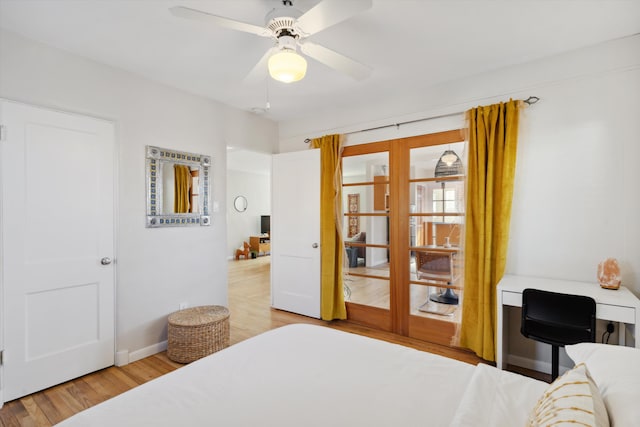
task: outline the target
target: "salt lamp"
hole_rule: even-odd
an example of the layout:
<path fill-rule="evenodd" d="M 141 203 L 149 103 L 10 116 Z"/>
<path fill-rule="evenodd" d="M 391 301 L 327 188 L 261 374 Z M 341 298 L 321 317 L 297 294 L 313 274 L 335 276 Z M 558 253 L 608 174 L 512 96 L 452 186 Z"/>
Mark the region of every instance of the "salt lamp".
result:
<path fill-rule="evenodd" d="M 617 260 L 614 258 L 607 258 L 607 259 L 599 263 L 597 273 L 599 283 L 602 288 L 611 289 L 619 289 L 621 282 L 620 269 Z"/>

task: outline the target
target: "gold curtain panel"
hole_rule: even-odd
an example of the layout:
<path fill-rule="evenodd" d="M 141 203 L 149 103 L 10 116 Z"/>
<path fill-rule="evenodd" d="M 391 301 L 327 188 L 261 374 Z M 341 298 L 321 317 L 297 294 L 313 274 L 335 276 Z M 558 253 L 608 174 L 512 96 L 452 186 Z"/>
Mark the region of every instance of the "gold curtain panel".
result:
<path fill-rule="evenodd" d="M 189 194 L 191 186 L 192 180 L 190 168 L 188 166 L 176 164 L 174 165 L 175 179 L 175 189 L 174 212 L 177 213 L 189 213 L 190 209 Z"/>

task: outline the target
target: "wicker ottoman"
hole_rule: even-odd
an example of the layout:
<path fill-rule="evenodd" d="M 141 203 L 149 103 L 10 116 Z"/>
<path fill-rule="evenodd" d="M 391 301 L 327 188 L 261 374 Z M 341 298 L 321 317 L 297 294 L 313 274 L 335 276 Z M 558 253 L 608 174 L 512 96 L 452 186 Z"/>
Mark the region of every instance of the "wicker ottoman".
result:
<path fill-rule="evenodd" d="M 172 313 L 168 318 L 168 340 L 167 357 L 173 361 L 181 363 L 188 363 L 225 348 L 229 345 L 230 330 L 229 325 L 229 312 L 226 307 L 213 305 L 189 308 Z"/>

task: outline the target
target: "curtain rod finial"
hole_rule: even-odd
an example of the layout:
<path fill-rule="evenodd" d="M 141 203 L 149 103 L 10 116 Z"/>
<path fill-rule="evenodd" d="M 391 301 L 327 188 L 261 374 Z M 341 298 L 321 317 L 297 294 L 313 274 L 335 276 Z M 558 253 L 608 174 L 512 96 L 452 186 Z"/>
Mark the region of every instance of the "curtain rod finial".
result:
<path fill-rule="evenodd" d="M 529 96 L 524 102 L 530 105 L 537 103 L 540 99 L 539 97 L 535 96 Z"/>
<path fill-rule="evenodd" d="M 305 145 L 306 144 L 307 144 L 311 142 L 311 139 L 307 138 L 304 140 Z"/>

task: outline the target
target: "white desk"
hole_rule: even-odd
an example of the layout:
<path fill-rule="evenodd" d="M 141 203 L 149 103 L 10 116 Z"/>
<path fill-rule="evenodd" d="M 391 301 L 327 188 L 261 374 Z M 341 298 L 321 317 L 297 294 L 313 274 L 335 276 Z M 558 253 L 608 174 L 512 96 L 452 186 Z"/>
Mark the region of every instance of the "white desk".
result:
<path fill-rule="evenodd" d="M 522 293 L 524 289 L 530 288 L 561 293 L 590 296 L 596 303 L 596 318 L 620 323 L 620 326 L 624 325 L 634 339 L 636 348 L 640 348 L 640 341 L 636 335 L 640 314 L 640 300 L 623 285 L 617 290 L 602 289 L 597 283 L 582 282 L 511 275 L 505 275 L 497 287 L 497 346 L 496 363 L 498 368 L 505 369 L 506 365 L 505 350 L 508 349 L 507 340 L 509 333 L 508 329 L 509 325 L 504 323 L 505 311 L 508 306 L 522 307 Z M 625 345 L 625 328 L 618 326 L 619 338 L 619 344 Z"/>

